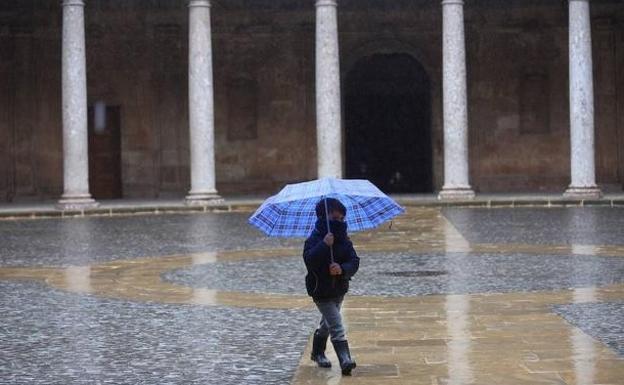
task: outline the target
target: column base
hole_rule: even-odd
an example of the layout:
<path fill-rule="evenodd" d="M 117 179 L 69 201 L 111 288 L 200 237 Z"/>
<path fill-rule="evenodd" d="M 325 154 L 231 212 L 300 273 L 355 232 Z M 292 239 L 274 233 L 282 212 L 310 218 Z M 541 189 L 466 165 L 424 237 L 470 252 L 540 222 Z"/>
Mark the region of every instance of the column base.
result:
<path fill-rule="evenodd" d="M 472 200 L 475 198 L 475 194 L 473 190 L 469 187 L 463 188 L 444 188 L 440 192 L 438 196 L 438 200 L 445 201 Z"/>
<path fill-rule="evenodd" d="M 224 203 L 223 198 L 215 191 L 213 192 L 189 192 L 185 199 L 185 204 L 189 206 L 199 206 L 216 205 Z"/>
<path fill-rule="evenodd" d="M 602 195 L 602 191 L 596 186 L 589 186 L 577 187 L 571 186 L 564 192 L 563 196 L 566 198 L 579 199 L 599 199 Z"/>
<path fill-rule="evenodd" d="M 90 194 L 74 195 L 66 195 L 64 194 L 54 207 L 59 210 L 81 210 L 95 208 L 99 206 L 99 203 L 92 198 Z"/>

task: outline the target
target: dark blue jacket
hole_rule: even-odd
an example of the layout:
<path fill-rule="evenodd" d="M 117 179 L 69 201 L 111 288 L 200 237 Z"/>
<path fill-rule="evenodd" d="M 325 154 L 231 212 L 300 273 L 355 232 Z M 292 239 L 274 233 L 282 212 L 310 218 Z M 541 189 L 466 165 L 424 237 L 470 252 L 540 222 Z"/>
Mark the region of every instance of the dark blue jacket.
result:
<path fill-rule="evenodd" d="M 304 247 L 303 256 L 307 268 L 306 283 L 307 293 L 316 300 L 319 300 L 338 297 L 345 295 L 349 288 L 349 281 L 355 274 L 359 267 L 359 258 L 354 250 L 352 242 L 347 237 L 343 238 L 336 238 L 333 245 L 334 261 L 340 265 L 342 269 L 342 274 L 338 276 L 332 276 L 329 274 L 330 256 L 330 247 L 323 241 L 325 234 L 315 229 L 305 243 Z"/>

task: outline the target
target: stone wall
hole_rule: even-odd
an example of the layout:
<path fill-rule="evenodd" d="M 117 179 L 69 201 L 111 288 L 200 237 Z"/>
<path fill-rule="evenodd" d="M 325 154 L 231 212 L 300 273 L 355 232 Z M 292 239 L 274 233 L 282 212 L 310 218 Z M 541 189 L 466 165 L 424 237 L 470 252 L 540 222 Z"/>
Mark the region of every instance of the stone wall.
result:
<path fill-rule="evenodd" d="M 61 192 L 62 171 L 60 82 L 60 35 L 58 35 L 60 19 L 59 7 L 48 8 L 46 18 L 36 16 L 34 2 L 1 2 L 0 7 L 0 201 L 24 198 L 34 198 L 46 196 L 58 196 Z"/>
<path fill-rule="evenodd" d="M 466 26 L 469 99 L 471 180 L 476 191 L 563 191 L 569 182 L 569 150 L 567 36 L 567 3 L 559 1 L 474 1 L 466 4 Z M 314 82 L 314 8 L 312 0 L 216 0 L 213 9 L 217 189 L 223 193 L 272 193 L 283 183 L 316 177 Z M 189 187 L 189 160 L 187 86 L 188 10 L 182 0 L 89 0 L 85 9 L 89 105 L 99 101 L 121 107 L 123 196 L 128 197 L 184 196 Z M 0 201 L 57 198 L 62 192 L 62 144 L 60 94 L 60 46 L 61 12 L 59 0 L 0 2 Z M 441 87 L 441 9 L 438 1 L 380 1 L 342 0 L 339 10 L 342 79 L 360 58 L 377 53 L 408 53 L 421 63 L 430 76 L 432 91 L 432 140 L 434 185 L 438 190 L 443 182 Z M 597 182 L 621 189 L 624 178 L 624 3 L 613 1 L 592 2 L 596 107 Z"/>
<path fill-rule="evenodd" d="M 570 181 L 568 53 L 567 2 L 537 2 L 528 8 L 500 7 L 468 8 L 467 25 L 471 150 L 471 176 L 476 189 L 483 191 L 561 191 Z M 624 126 L 616 120 L 623 118 L 622 111 L 617 111 L 618 97 L 620 105 L 624 96 L 624 73 L 615 53 L 623 50 L 624 4 L 592 2 L 592 12 L 596 125 L 596 181 L 609 189 L 620 189 L 623 181 L 624 163 L 618 153 L 624 149 Z"/>

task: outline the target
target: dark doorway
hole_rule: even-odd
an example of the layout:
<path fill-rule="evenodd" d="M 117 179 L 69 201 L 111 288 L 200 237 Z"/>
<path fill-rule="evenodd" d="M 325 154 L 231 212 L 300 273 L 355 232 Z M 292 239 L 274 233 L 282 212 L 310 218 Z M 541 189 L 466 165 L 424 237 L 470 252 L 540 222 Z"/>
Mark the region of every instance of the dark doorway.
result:
<path fill-rule="evenodd" d="M 116 199 L 122 197 L 121 168 L 120 106 L 96 106 L 88 108 L 89 164 L 89 185 L 91 195 L 96 199 Z"/>
<path fill-rule="evenodd" d="M 358 61 L 351 71 L 347 74 L 345 87 L 346 177 L 368 179 L 386 193 L 407 193 L 432 192 L 431 98 L 429 77 L 419 62 L 408 54 L 375 54 Z"/>

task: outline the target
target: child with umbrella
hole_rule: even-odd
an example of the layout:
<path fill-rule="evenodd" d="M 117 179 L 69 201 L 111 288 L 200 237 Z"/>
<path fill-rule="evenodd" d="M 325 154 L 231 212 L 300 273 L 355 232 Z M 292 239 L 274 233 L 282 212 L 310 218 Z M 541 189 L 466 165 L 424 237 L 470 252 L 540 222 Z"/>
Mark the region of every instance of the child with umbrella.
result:
<path fill-rule="evenodd" d="M 344 205 L 335 198 L 324 198 L 318 202 L 315 210 L 317 217 L 314 230 L 305 242 L 303 256 L 308 271 L 305 279 L 307 292 L 313 299 L 321 315 L 319 327 L 314 333 L 311 359 L 321 367 L 331 367 L 331 363 L 324 354 L 327 340 L 331 335 L 331 340 L 339 360 L 343 375 L 349 375 L 356 364 L 351 357 L 348 343 L 340 311 L 344 297 L 349 288 L 349 281 L 355 274 L 359 267 L 359 259 L 347 234 L 347 226 L 345 219 L 347 213 Z"/>
<path fill-rule="evenodd" d="M 312 358 L 320 367 L 330 367 L 331 364 L 324 354 L 327 338 L 331 336 L 331 340 L 338 356 L 343 374 L 349 375 L 356 364 L 351 358 L 340 312 L 342 301 L 349 288 L 349 280 L 358 270 L 359 260 L 347 235 L 347 221 L 351 231 L 360 231 L 374 228 L 384 222 L 406 211 L 370 182 L 366 180 L 325 177 L 317 180 L 286 185 L 279 193 L 265 200 L 249 219 L 249 223 L 257 227 L 270 237 L 282 237 L 307 236 L 303 254 L 307 269 L 306 284 L 308 294 L 312 297 L 322 316 L 320 324 L 314 335 Z M 347 210 L 350 216 L 346 220 Z"/>

